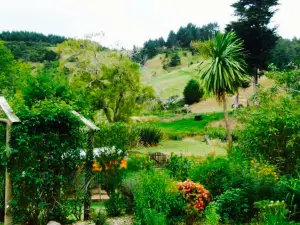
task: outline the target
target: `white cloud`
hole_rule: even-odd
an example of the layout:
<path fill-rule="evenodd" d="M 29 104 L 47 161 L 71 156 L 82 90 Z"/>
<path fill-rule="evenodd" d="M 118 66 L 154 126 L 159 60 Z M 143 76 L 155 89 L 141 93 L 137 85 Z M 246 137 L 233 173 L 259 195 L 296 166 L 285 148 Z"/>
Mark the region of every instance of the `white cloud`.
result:
<path fill-rule="evenodd" d="M 222 29 L 232 19 L 233 9 L 229 6 L 236 0 L 125 0 L 17 0 L 1 0 L 0 17 L 0 29 L 5 30 L 27 30 L 45 33 L 59 34 L 71 37 L 77 36 L 82 36 L 86 33 L 104 31 L 106 36 L 103 42 L 108 45 L 112 45 L 118 41 L 125 47 L 132 47 L 133 44 L 141 45 L 147 39 L 161 36 L 166 37 L 171 29 L 176 30 L 182 25 L 191 22 L 201 26 L 210 22 L 218 22 Z M 300 19 L 300 15 L 297 11 L 300 5 L 299 0 L 281 0 L 282 4 L 279 11 L 274 18 L 274 24 L 280 25 L 278 31 L 280 35 L 290 38 L 294 36 L 300 37 L 300 31 L 298 23 Z"/>

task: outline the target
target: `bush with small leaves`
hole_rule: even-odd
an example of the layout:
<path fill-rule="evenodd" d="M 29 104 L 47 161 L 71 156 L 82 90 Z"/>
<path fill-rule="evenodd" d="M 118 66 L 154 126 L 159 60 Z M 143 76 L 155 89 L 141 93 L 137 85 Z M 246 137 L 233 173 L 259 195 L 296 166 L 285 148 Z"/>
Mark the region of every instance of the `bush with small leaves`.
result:
<path fill-rule="evenodd" d="M 191 79 L 188 83 L 184 89 L 184 92 L 183 92 L 185 103 L 191 105 L 191 104 L 199 102 L 204 95 L 204 91 L 201 87 L 198 81 Z"/>

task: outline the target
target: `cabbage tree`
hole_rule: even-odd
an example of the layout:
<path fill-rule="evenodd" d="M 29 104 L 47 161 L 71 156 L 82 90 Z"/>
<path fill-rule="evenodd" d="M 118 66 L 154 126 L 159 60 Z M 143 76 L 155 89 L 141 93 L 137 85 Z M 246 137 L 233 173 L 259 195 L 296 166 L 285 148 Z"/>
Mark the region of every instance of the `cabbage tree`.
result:
<path fill-rule="evenodd" d="M 200 79 L 204 88 L 206 89 L 207 93 L 212 93 L 217 99 L 217 101 L 223 104 L 223 108 L 227 133 L 227 137 L 229 144 L 229 152 L 232 148 L 232 136 L 228 116 L 226 94 L 231 94 L 236 93 L 238 89 L 247 78 L 246 72 L 245 53 L 243 49 L 243 42 L 237 38 L 236 34 L 232 32 L 222 34 L 218 33 L 215 38 L 206 42 L 195 42 L 191 45 L 207 60 L 199 66 Z"/>

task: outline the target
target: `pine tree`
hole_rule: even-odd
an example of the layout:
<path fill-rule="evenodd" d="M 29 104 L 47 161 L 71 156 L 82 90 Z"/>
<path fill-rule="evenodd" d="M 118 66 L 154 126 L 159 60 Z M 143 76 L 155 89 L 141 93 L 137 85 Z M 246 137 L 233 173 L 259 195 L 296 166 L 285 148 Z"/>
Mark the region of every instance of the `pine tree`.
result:
<path fill-rule="evenodd" d="M 277 38 L 276 32 L 276 28 L 270 28 L 269 25 L 278 5 L 279 0 L 239 0 L 231 6 L 235 9 L 235 14 L 238 18 L 238 20 L 228 25 L 226 29 L 228 31 L 235 31 L 238 37 L 244 41 L 244 46 L 248 54 L 246 61 L 249 67 L 249 72 L 250 70 L 254 77 L 253 81 L 254 87 L 254 91 L 258 81 L 258 71 L 266 68 L 266 64 L 270 56 L 270 52 L 276 44 Z"/>

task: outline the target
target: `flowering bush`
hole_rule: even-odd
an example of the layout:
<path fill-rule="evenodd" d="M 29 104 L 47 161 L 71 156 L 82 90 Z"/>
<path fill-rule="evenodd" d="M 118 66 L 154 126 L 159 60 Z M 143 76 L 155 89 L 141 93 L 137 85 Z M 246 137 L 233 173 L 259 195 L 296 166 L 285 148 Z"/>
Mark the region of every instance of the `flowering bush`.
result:
<path fill-rule="evenodd" d="M 179 182 L 178 185 L 179 193 L 182 194 L 185 199 L 188 203 L 187 214 L 187 224 L 192 224 L 196 221 L 200 214 L 199 213 L 204 211 L 205 208 L 211 200 L 211 197 L 209 191 L 204 188 L 204 186 L 199 183 L 195 183 L 191 180 L 187 180 L 183 182 Z"/>
<path fill-rule="evenodd" d="M 204 188 L 204 186 L 199 183 L 195 183 L 191 180 L 187 180 L 183 182 L 179 182 L 178 185 L 179 193 L 183 195 L 185 199 L 188 203 L 189 204 L 189 208 L 192 209 L 192 208 L 199 212 L 204 210 L 207 205 L 211 200 L 210 194 L 209 191 Z"/>

